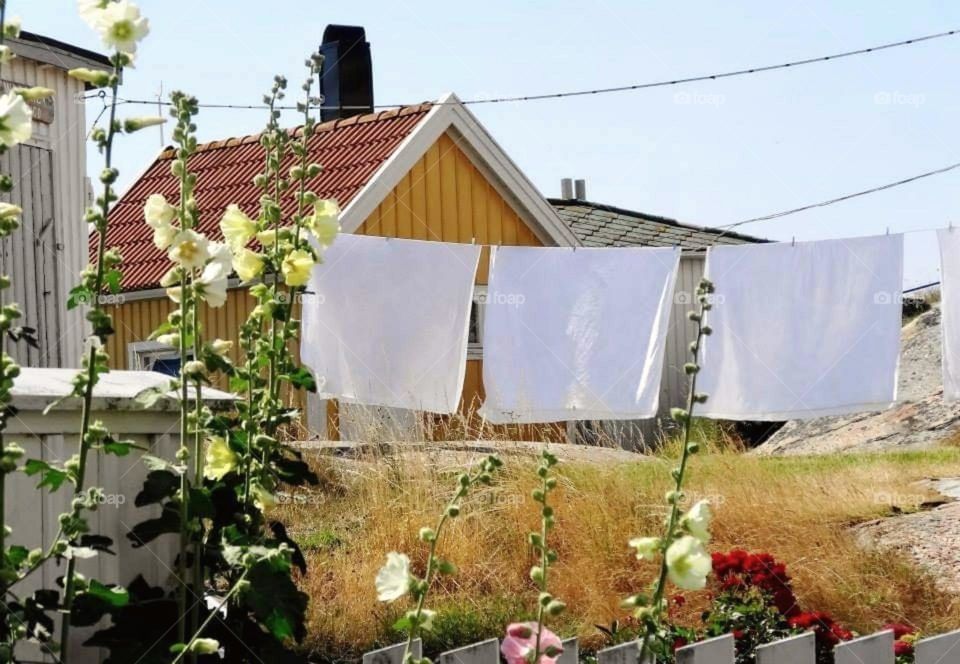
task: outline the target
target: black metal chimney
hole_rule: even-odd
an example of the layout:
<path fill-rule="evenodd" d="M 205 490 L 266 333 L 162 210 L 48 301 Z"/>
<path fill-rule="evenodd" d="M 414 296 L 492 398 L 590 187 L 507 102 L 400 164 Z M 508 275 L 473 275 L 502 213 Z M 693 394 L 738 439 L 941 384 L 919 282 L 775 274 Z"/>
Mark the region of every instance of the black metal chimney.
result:
<path fill-rule="evenodd" d="M 325 121 L 349 117 L 372 112 L 374 107 L 372 65 L 370 45 L 366 40 L 364 27 L 356 26 L 327 25 L 319 51 L 324 57 L 320 75 L 320 91 L 324 98 L 321 120 Z"/>

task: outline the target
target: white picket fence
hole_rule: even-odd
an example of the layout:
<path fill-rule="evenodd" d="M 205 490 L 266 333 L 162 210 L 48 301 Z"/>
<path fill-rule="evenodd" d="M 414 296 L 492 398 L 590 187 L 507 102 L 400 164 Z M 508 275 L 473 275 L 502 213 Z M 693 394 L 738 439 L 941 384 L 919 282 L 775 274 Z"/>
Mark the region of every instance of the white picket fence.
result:
<path fill-rule="evenodd" d="M 895 664 L 893 631 L 885 631 L 839 644 L 834 651 L 834 664 Z M 815 638 L 812 631 L 758 647 L 757 652 L 757 664 L 815 664 Z M 735 664 L 735 648 L 733 635 L 725 635 L 678 649 L 676 653 L 676 664 Z M 915 645 L 915 664 L 960 664 L 960 630 L 920 640 Z M 496 638 L 442 653 L 437 660 L 437 664 L 500 664 L 499 642 Z M 639 664 L 639 642 L 633 641 L 597 651 L 597 664 Z M 402 664 L 405 643 L 364 654 L 362 664 Z M 578 664 L 579 654 L 577 639 L 573 638 L 563 641 L 564 651 L 556 664 Z M 421 657 L 421 644 L 419 640 L 414 642 L 413 653 L 415 657 Z"/>

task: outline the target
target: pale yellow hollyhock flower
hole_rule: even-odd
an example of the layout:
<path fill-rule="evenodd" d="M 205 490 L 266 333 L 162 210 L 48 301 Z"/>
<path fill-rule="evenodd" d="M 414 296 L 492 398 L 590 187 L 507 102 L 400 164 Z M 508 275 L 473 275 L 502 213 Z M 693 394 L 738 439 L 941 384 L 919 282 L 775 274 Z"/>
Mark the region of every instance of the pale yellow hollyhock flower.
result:
<path fill-rule="evenodd" d="M 263 247 L 270 247 L 274 245 L 277 236 L 278 234 L 282 242 L 285 238 L 293 237 L 294 229 L 288 226 L 277 229 L 270 229 L 259 232 L 255 235 L 258 241 Z"/>
<path fill-rule="evenodd" d="M 32 112 L 23 98 L 13 91 L 0 96 L 0 144 L 11 147 L 29 140 L 32 135 Z"/>
<path fill-rule="evenodd" d="M 706 584 L 706 579 L 712 568 L 712 560 L 700 541 L 692 536 L 687 535 L 679 538 L 670 544 L 666 552 L 666 561 L 669 579 L 680 588 L 687 590 L 698 590 L 704 588 Z"/>
<path fill-rule="evenodd" d="M 0 45 L 0 64 L 8 64 L 14 60 L 16 56 L 12 49 L 6 45 Z"/>
<path fill-rule="evenodd" d="M 178 232 L 173 241 L 168 256 L 170 260 L 178 263 L 186 269 L 193 269 L 203 267 L 209 257 L 208 248 L 208 239 L 192 230 L 186 230 Z"/>
<path fill-rule="evenodd" d="M 223 437 L 217 436 L 213 436 L 208 440 L 208 444 L 205 456 L 204 475 L 207 478 L 213 480 L 219 480 L 229 473 L 236 469 L 239 461 L 237 454 L 230 448 L 227 442 Z"/>
<path fill-rule="evenodd" d="M 694 504 L 691 508 L 682 518 L 680 522 L 681 526 L 702 543 L 707 544 L 710 539 L 709 527 L 712 519 L 712 515 L 708 501 L 702 500 Z"/>
<path fill-rule="evenodd" d="M 181 303 L 182 295 L 182 290 L 180 286 L 174 286 L 166 289 L 166 294 L 174 303 L 179 304 Z"/>
<path fill-rule="evenodd" d="M 332 245 L 341 229 L 339 221 L 340 209 L 336 201 L 332 200 L 320 199 L 314 205 L 314 213 L 311 219 L 310 228 L 320 244 L 324 247 Z"/>
<path fill-rule="evenodd" d="M 655 537 L 640 537 L 629 540 L 629 546 L 636 550 L 637 559 L 653 560 L 658 552 L 661 543 L 659 538 Z"/>
<path fill-rule="evenodd" d="M 220 228 L 226 242 L 235 252 L 247 244 L 256 232 L 256 224 L 235 204 L 231 204 L 227 208 L 220 222 Z"/>
<path fill-rule="evenodd" d="M 281 265 L 281 269 L 287 286 L 297 287 L 306 285 L 310 278 L 312 269 L 315 264 L 313 256 L 308 252 L 304 250 L 294 250 L 285 257 Z"/>
<path fill-rule="evenodd" d="M 232 265 L 234 270 L 237 274 L 241 281 L 246 282 L 253 280 L 262 273 L 264 266 L 264 260 L 261 255 L 251 250 L 244 248 L 234 255 Z"/>
<path fill-rule="evenodd" d="M 94 8 L 88 9 L 83 16 L 89 22 L 93 21 L 92 26 L 99 34 L 104 44 L 113 50 L 132 55 L 136 53 L 138 43 L 149 34 L 149 20 L 141 16 L 139 8 L 134 3 L 127 0 L 120 0 L 116 2 L 109 2 L 99 11 Z"/>
<path fill-rule="evenodd" d="M 384 602 L 392 602 L 409 592 L 413 578 L 410 572 L 410 558 L 404 554 L 390 551 L 387 555 L 387 562 L 379 571 L 375 580 L 375 584 L 378 595 L 378 600 Z"/>
<path fill-rule="evenodd" d="M 259 484 L 253 484 L 251 487 L 251 493 L 254 499 L 254 504 L 259 510 L 264 511 L 276 505 L 276 501 L 275 496 Z"/>

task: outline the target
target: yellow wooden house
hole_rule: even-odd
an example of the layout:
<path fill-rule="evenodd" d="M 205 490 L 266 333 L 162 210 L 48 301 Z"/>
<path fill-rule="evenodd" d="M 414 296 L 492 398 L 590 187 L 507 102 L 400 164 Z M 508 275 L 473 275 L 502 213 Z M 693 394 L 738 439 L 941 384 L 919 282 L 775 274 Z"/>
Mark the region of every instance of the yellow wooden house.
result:
<path fill-rule="evenodd" d="M 310 143 L 311 160 L 324 165 L 323 171 L 309 187 L 322 197 L 338 199 L 342 208 L 342 232 L 401 238 L 496 245 L 569 246 L 580 244 L 576 235 L 456 96 L 448 93 L 436 102 L 320 123 Z M 108 245 L 118 247 L 124 258 L 123 293 L 111 310 L 117 330 L 108 347 L 115 368 L 176 371 L 176 351 L 147 338 L 164 320 L 172 307 L 158 281 L 170 265 L 164 253 L 152 246 L 152 230 L 144 223 L 142 209 L 146 198 L 154 192 L 175 198 L 177 183 L 168 170 L 174 150 L 165 149 L 117 203 L 108 236 Z M 264 162 L 257 135 L 208 143 L 200 146 L 190 165 L 198 175 L 197 200 L 201 212 L 200 229 L 213 239 L 219 236 L 218 223 L 226 205 L 236 202 L 252 217 L 258 212 L 258 193 L 251 181 Z M 203 323 L 207 337 L 233 338 L 253 305 L 245 289 L 233 280 L 226 307 L 206 310 Z M 481 377 L 482 331 L 478 306 L 474 317 L 463 398 L 463 411 L 473 410 L 484 396 Z M 488 274 L 488 251 L 485 247 L 476 279 L 478 301 L 483 297 Z M 315 430 L 324 429 L 315 409 L 309 425 Z"/>

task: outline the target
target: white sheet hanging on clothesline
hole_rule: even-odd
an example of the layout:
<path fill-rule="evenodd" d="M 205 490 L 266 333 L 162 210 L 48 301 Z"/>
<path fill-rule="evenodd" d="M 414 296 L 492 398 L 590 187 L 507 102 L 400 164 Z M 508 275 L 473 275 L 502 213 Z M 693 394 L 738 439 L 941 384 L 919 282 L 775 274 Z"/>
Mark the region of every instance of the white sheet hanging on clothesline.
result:
<path fill-rule="evenodd" d="M 656 416 L 670 309 L 680 252 L 678 248 L 567 249 L 563 248 L 498 247 L 491 254 L 490 280 L 484 315 L 484 350 L 483 379 L 486 397 L 481 413 L 492 423 L 527 423 L 595 419 L 642 419 Z"/>
<path fill-rule="evenodd" d="M 409 409 L 449 414 L 456 411 L 464 382 L 469 320 L 475 274 L 481 250 L 479 246 L 361 236 L 342 233 L 326 252 L 324 262 L 315 268 L 303 299 L 301 359 L 318 377 L 320 398 L 335 398 L 351 403 Z"/>
<path fill-rule="evenodd" d="M 707 394 L 708 401 L 694 410 L 696 415 L 723 419 L 771 421 L 808 418 L 887 408 L 895 401 L 900 347 L 903 246 L 902 235 L 810 242 L 721 246 L 708 250 L 706 272 L 715 285 L 714 306 L 706 318 L 714 333 L 705 340 L 697 391 Z"/>
<path fill-rule="evenodd" d="M 941 322 L 944 398 L 948 400 L 960 400 L 960 230 L 952 228 L 938 231 L 941 262 Z"/>

